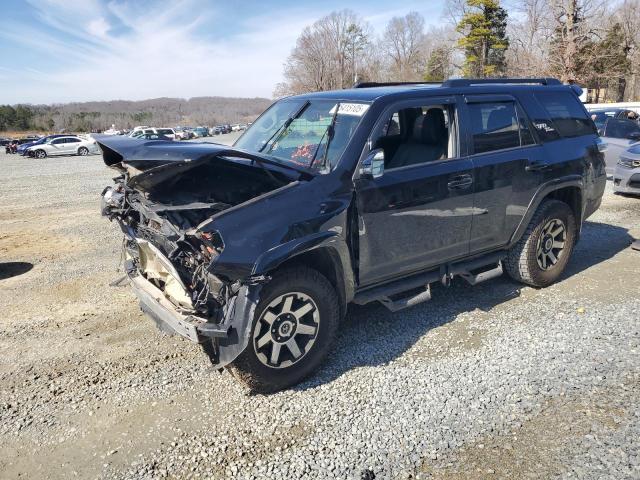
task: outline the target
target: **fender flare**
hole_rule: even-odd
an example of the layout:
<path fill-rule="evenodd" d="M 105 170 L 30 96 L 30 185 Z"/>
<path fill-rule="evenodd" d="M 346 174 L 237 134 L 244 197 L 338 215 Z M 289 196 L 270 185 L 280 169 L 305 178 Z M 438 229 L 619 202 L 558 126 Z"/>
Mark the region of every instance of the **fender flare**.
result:
<path fill-rule="evenodd" d="M 584 189 L 584 183 L 581 175 L 575 174 L 558 178 L 542 184 L 536 191 L 527 207 L 527 210 L 510 239 L 509 248 L 519 241 L 521 237 L 524 233 L 535 212 L 544 199 L 552 192 L 568 187 L 577 187 L 582 193 Z M 576 219 L 578 222 L 578 235 L 582 227 L 584 212 L 584 198 L 581 194 L 582 198 L 580 207 L 581 211 L 580 218 Z"/>
<path fill-rule="evenodd" d="M 339 285 L 334 285 L 339 289 L 338 294 L 345 306 L 352 300 L 355 293 L 355 281 L 352 266 L 350 249 L 342 235 L 335 231 L 324 231 L 301 237 L 279 245 L 262 254 L 254 264 L 252 275 L 257 276 L 267 274 L 280 266 L 285 262 L 303 254 L 325 247 L 331 251 L 331 260 L 337 271 Z"/>

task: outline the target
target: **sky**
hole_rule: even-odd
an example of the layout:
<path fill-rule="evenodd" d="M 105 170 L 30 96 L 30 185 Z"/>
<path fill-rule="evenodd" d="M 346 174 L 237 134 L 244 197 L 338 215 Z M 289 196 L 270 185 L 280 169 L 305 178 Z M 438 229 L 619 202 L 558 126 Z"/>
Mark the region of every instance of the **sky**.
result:
<path fill-rule="evenodd" d="M 393 3 L 386 0 L 326 1 L 282 0 L 267 1 L 155 0 L 0 0 L 2 15 L 0 36 L 0 104 L 44 104 L 97 100 L 137 100 L 162 97 L 188 98 L 202 96 L 271 97 L 276 84 L 282 80 L 283 66 L 303 28 L 334 10 L 349 8 L 370 24 L 376 34 L 381 34 L 390 18 L 416 11 L 424 15 L 427 25 L 442 22 L 443 0 L 409 0 Z"/>

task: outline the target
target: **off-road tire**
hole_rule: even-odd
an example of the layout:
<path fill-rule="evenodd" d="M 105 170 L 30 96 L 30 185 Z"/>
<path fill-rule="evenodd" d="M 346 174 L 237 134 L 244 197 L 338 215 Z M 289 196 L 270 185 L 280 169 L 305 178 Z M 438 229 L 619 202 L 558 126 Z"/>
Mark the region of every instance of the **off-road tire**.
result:
<path fill-rule="evenodd" d="M 85 156 L 89 154 L 89 152 L 88 148 L 84 147 L 80 147 L 77 152 L 79 156 Z"/>
<path fill-rule="evenodd" d="M 298 383 L 313 372 L 324 360 L 334 340 L 339 320 L 339 305 L 336 291 L 325 277 L 317 271 L 306 267 L 296 267 L 282 270 L 274 275 L 271 281 L 263 288 L 252 324 L 251 333 L 247 347 L 227 368 L 235 377 L 244 383 L 254 392 L 267 393 L 278 391 Z M 258 322 L 270 303 L 289 292 L 299 292 L 311 298 L 316 303 L 320 318 L 314 343 L 298 362 L 286 367 L 274 368 L 267 366 L 258 358 L 254 345 L 254 331 Z"/>
<path fill-rule="evenodd" d="M 576 220 L 571 209 L 566 203 L 556 200 L 545 200 L 539 206 L 521 238 L 509 251 L 503 264 L 508 275 L 515 280 L 536 287 L 545 287 L 554 283 L 563 272 L 568 262 L 574 247 L 576 238 Z M 538 243 L 545 227 L 555 218 L 564 223 L 566 234 L 562 255 L 558 256 L 557 263 L 545 270 L 540 265 L 538 261 Z"/>

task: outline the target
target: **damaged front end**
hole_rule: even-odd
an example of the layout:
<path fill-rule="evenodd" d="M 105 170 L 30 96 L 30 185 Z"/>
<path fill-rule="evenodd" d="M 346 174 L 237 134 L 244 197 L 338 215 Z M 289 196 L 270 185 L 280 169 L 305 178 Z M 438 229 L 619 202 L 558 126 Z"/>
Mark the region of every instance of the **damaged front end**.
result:
<path fill-rule="evenodd" d="M 147 142 L 148 149 L 140 150 L 138 141 L 133 145 L 128 139 L 115 141 L 99 140 L 105 163 L 122 173 L 102 193 L 102 215 L 118 222 L 124 234 L 125 270 L 143 311 L 153 319 L 159 328 L 170 333 L 176 333 L 194 342 L 205 343 L 214 364 L 223 368 L 245 349 L 261 285 L 267 278 L 249 275 L 242 278 L 232 278 L 215 273 L 216 261 L 226 247 L 220 232 L 210 228 L 217 215 L 258 197 L 264 196 L 296 181 L 300 174 L 267 169 L 260 159 L 252 159 L 249 154 L 217 145 L 175 148 L 167 143 Z M 204 230 L 199 227 L 206 224 L 209 228 Z"/>

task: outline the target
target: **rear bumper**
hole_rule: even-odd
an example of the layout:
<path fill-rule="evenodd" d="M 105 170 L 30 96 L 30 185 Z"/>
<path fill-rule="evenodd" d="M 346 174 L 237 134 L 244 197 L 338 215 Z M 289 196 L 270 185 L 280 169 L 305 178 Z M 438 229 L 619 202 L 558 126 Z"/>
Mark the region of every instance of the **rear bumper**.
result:
<path fill-rule="evenodd" d="M 130 277 L 131 286 L 139 301 L 142 310 L 153 319 L 159 329 L 168 333 L 177 334 L 193 342 L 200 343 L 212 337 L 224 338 L 228 336 L 228 329 L 210 323 L 199 317 L 182 313 L 165 297 L 163 292 L 139 274 L 135 274 Z"/>

